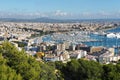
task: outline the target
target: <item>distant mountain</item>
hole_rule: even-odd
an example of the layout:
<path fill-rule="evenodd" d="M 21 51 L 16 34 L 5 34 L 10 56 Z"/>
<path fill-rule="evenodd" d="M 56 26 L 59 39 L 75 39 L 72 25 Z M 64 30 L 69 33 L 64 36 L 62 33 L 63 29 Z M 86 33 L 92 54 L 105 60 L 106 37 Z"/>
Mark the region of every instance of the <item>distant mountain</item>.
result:
<path fill-rule="evenodd" d="M 11 18 L 0 18 L 0 21 L 9 22 L 48 22 L 46 23 L 53 22 L 64 22 L 64 20 L 60 20 L 47 18 L 42 18 L 30 19 L 23 19 Z"/>
<path fill-rule="evenodd" d="M 108 22 L 106 21 L 110 22 L 108 21 L 112 22 L 115 21 L 120 21 L 120 19 L 52 19 L 44 17 L 43 18 L 29 19 L 24 19 L 10 18 L 0 18 L 0 21 L 7 22 L 39 22 L 52 23 L 67 23 L 80 22 Z"/>

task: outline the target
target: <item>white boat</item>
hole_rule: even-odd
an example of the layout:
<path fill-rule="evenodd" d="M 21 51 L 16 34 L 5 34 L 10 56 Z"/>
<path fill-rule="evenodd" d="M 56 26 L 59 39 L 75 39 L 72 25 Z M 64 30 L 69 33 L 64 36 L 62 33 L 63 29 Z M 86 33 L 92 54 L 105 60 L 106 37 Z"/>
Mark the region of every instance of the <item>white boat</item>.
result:
<path fill-rule="evenodd" d="M 107 37 L 110 38 L 115 38 L 116 36 L 116 34 L 112 33 L 107 34 Z"/>

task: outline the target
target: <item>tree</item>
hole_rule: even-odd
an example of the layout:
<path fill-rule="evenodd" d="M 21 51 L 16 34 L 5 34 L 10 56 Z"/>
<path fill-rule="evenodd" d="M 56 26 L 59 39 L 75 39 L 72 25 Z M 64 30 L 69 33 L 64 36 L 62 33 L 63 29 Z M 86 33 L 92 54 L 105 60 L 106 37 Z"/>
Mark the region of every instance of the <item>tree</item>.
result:
<path fill-rule="evenodd" d="M 119 68 L 120 70 L 120 65 L 118 64 L 116 65 L 110 64 L 106 65 L 103 65 L 103 67 L 104 73 L 102 78 L 104 79 L 102 80 L 119 80 L 120 78 L 120 73 Z"/>
<path fill-rule="evenodd" d="M 22 79 L 21 75 L 16 73 L 15 70 L 11 69 L 10 67 L 6 65 L 6 61 L 3 57 L 1 53 L 0 55 L 0 79 L 3 80 L 22 80 Z"/>
<path fill-rule="evenodd" d="M 63 76 L 65 80 L 103 80 L 101 79 L 102 77 L 102 71 L 103 73 L 102 65 L 96 62 L 92 61 L 82 60 L 83 59 L 78 60 L 72 59 L 74 60 L 69 61 L 71 62 L 65 63 L 56 62 L 56 68 L 60 70 L 62 72 L 62 76 Z"/>
<path fill-rule="evenodd" d="M 34 57 L 30 56 L 29 56 L 24 52 L 26 51 L 18 51 L 17 48 L 12 45 L 8 42 L 4 42 L 2 45 L 2 47 L 0 47 L 0 51 L 4 57 L 7 61 L 7 65 L 12 68 L 18 73 L 16 74 L 20 74 L 23 78 L 25 80 L 56 80 L 57 78 L 56 74 L 54 73 L 55 69 L 51 67 L 48 66 L 48 65 L 41 62 L 37 62 Z"/>

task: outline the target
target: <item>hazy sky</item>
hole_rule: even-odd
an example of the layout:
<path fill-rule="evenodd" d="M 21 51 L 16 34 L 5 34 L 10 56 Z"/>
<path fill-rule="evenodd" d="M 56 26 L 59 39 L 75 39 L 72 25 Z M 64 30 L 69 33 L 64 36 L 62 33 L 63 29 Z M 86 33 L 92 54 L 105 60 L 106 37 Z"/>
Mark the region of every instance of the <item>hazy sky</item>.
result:
<path fill-rule="evenodd" d="M 78 19 L 95 18 L 120 18 L 120 0 L 0 0 L 0 17 L 7 17 L 24 18 L 32 18 L 47 17 L 54 18 L 67 19 L 71 18 Z"/>

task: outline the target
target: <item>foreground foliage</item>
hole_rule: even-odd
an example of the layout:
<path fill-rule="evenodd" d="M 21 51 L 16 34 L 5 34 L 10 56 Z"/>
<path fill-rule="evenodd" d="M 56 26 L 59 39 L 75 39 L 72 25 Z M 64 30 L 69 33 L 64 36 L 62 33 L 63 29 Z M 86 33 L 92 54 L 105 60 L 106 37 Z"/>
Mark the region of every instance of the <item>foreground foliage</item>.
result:
<path fill-rule="evenodd" d="M 0 80 L 22 80 L 22 79 L 21 75 L 16 73 L 15 70 L 14 70 L 8 66 L 6 65 L 6 61 L 2 56 L 0 53 Z"/>
<path fill-rule="evenodd" d="M 60 70 L 62 74 L 62 77 L 66 80 L 120 80 L 120 65 L 119 63 L 115 65 L 111 64 L 106 65 L 102 64 L 100 64 L 97 62 L 92 61 L 88 61 L 80 59 L 78 60 L 73 60 L 65 64 L 64 64 L 61 62 L 55 62 L 56 68 Z"/>
<path fill-rule="evenodd" d="M 74 60 L 74 59 L 69 62 L 65 63 L 59 62 L 40 62 L 36 61 L 34 57 L 30 56 L 29 56 L 23 51 L 17 51 L 19 50 L 8 42 L 4 42 L 0 47 L 0 80 L 120 80 L 120 63 L 116 64 L 117 65 L 110 64 L 106 65 L 100 64 L 98 62 L 83 60 L 84 59 Z"/>

